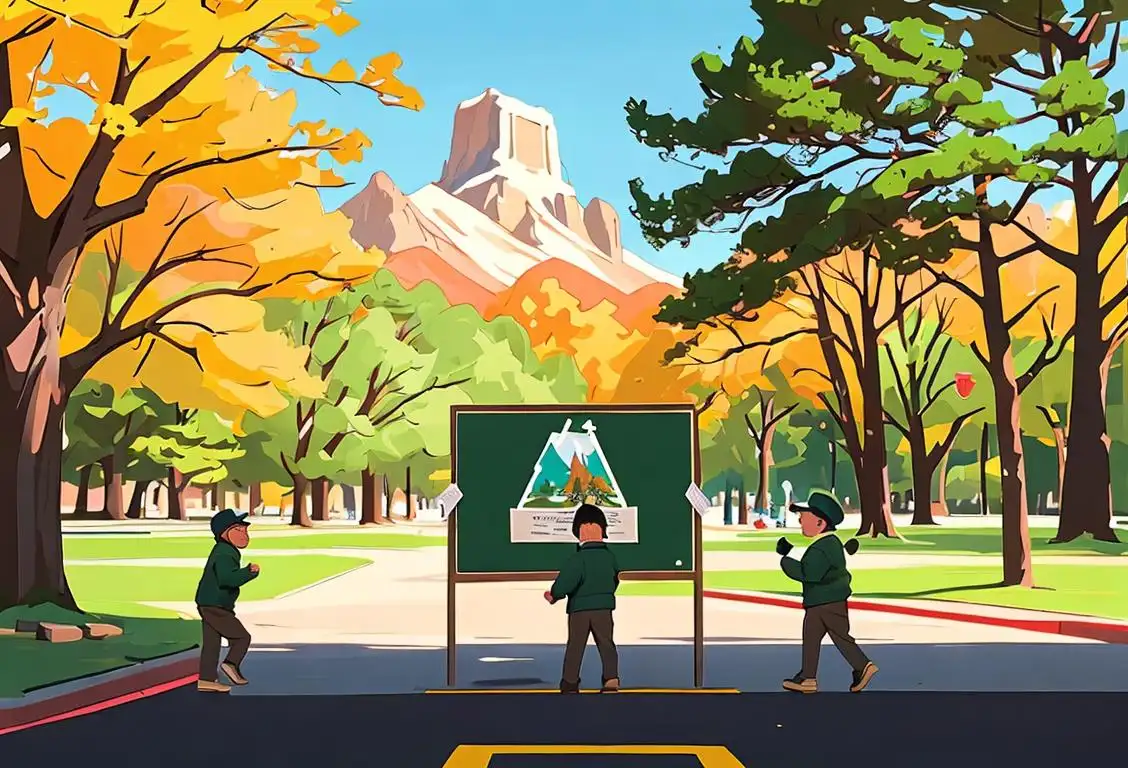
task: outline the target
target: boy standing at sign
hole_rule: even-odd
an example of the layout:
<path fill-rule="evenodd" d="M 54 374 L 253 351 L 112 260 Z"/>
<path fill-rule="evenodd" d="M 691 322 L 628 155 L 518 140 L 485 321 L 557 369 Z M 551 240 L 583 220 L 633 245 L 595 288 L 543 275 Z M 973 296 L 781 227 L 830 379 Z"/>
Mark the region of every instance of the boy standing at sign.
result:
<path fill-rule="evenodd" d="M 776 550 L 782 556 L 781 567 L 786 576 L 802 584 L 804 615 L 802 630 L 802 669 L 797 675 L 782 682 L 785 690 L 803 693 L 817 693 L 816 679 L 822 639 L 827 634 L 854 671 L 850 692 L 860 692 L 865 689 L 878 669 L 859 647 L 851 635 L 847 602 L 851 594 L 851 576 L 846 565 L 846 555 L 857 551 L 858 542 L 853 538 L 844 545 L 834 532 L 844 519 L 844 512 L 834 496 L 822 491 L 814 491 L 806 503 L 791 504 L 791 511 L 798 513 L 802 534 L 812 540 L 799 560 L 788 556 L 793 546 L 785 537 L 778 540 Z"/>
<path fill-rule="evenodd" d="M 565 562 L 551 588 L 543 594 L 549 605 L 567 597 L 568 631 L 560 689 L 561 693 L 578 693 L 580 688 L 580 673 L 588 636 L 593 635 L 600 656 L 602 667 L 602 692 L 614 692 L 619 690 L 618 653 L 613 639 L 615 595 L 619 582 L 619 569 L 614 555 L 604 541 L 607 534 L 606 516 L 599 507 L 585 503 L 576 510 L 572 527 L 573 534 L 579 541 L 576 552 Z"/>

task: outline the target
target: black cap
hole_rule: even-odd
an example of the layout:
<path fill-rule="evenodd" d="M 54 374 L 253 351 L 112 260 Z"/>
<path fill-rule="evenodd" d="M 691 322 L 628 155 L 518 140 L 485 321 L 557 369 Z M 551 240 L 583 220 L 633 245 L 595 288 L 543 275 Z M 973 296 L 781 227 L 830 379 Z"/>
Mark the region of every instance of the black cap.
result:
<path fill-rule="evenodd" d="M 239 512 L 232 509 L 225 509 L 212 516 L 210 523 L 210 527 L 214 537 L 218 539 L 230 528 L 236 526 L 245 526 L 250 524 L 246 519 L 249 513 Z"/>

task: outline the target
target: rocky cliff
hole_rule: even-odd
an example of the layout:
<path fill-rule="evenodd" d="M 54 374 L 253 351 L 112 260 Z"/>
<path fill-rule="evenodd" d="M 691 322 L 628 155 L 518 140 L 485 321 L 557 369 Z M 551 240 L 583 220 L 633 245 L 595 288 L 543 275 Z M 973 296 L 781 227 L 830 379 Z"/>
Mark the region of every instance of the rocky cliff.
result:
<path fill-rule="evenodd" d="M 564 263 L 580 269 L 570 279 L 588 297 L 604 293 L 609 300 L 633 294 L 666 295 L 681 288 L 681 281 L 622 248 L 620 216 L 610 204 L 597 198 L 582 206 L 572 186 L 564 179 L 555 124 L 550 113 L 490 89 L 476 98 L 461 103 L 455 113 L 450 153 L 437 182 L 405 195 L 383 171 L 374 175 L 364 189 L 341 208 L 354 221 L 352 235 L 364 247 L 378 246 L 388 254 L 387 266 L 408 286 L 430 279 L 439 284 L 453 303 L 471 303 L 483 310 L 531 269 L 547 262 Z"/>

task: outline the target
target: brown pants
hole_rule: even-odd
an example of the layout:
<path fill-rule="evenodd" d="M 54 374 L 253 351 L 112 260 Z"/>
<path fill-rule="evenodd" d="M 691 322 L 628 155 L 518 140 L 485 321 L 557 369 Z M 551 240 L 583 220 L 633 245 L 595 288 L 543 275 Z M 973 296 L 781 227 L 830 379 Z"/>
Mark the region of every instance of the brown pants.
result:
<path fill-rule="evenodd" d="M 228 640 L 228 651 L 225 661 L 239 667 L 249 649 L 251 642 L 251 635 L 232 611 L 222 608 L 210 606 L 197 606 L 202 622 L 202 641 L 199 671 L 199 680 L 215 683 L 217 676 L 222 637 Z"/>
<path fill-rule="evenodd" d="M 869 660 L 850 634 L 850 626 L 847 603 L 845 601 L 805 608 L 802 629 L 802 665 L 801 678 L 806 679 L 816 679 L 819 662 L 821 643 L 824 636 L 829 635 L 834 644 L 853 670 L 860 671 L 865 667 Z"/>
<path fill-rule="evenodd" d="M 562 679 L 565 683 L 579 683 L 583 658 L 589 635 L 593 636 L 601 659 L 603 681 L 618 677 L 618 655 L 613 636 L 614 626 L 612 610 L 590 610 L 576 612 L 568 615 L 568 638 L 564 656 Z"/>

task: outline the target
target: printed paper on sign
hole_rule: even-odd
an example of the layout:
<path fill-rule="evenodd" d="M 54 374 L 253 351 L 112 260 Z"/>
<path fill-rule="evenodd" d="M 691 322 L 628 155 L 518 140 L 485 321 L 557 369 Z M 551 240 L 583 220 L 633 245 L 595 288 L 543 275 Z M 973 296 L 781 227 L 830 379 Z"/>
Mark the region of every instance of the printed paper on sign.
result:
<path fill-rule="evenodd" d="M 464 496 L 456 484 L 450 484 L 436 499 L 445 514 L 449 514 Z"/>
<path fill-rule="evenodd" d="M 710 505 L 708 499 L 700 488 L 696 483 L 691 483 L 685 495 L 690 504 L 699 515 L 704 515 L 709 509 Z"/>

